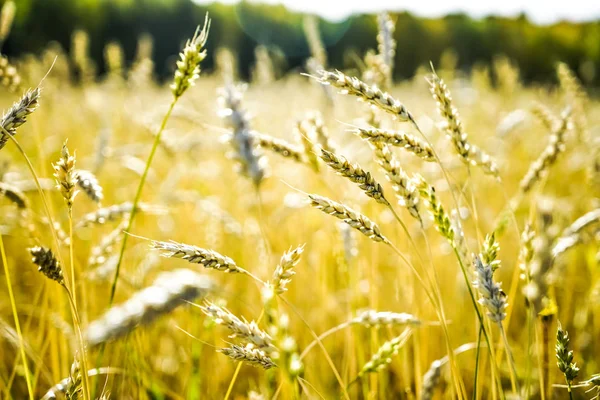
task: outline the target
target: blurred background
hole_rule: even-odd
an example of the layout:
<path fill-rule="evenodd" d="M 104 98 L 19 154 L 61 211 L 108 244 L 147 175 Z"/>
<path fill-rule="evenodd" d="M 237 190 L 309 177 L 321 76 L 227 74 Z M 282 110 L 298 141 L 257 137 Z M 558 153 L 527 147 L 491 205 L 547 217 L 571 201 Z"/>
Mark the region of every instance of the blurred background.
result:
<path fill-rule="evenodd" d="M 427 0 L 402 4 L 393 0 L 349 1 L 241 1 L 211 2 L 203 0 L 16 0 L 17 10 L 12 31 L 2 49 L 9 58 L 20 58 L 25 54 L 42 54 L 49 46 L 55 53 L 58 46 L 67 53 L 72 53 L 74 32 L 81 29 L 89 34 L 89 51 L 98 75 L 105 74 L 104 49 L 106 43 L 117 42 L 122 46 L 126 67 L 134 64 L 138 39 L 144 35 L 153 39 L 152 59 L 158 79 L 171 76 L 175 58 L 184 41 L 209 12 L 213 21 L 208 47 L 209 56 L 204 65 L 204 69 L 213 70 L 215 59 L 211 52 L 224 47 L 229 49 L 237 56 L 240 79 L 249 79 L 257 57 L 268 52 L 278 75 L 302 67 L 310 52 L 303 26 L 306 13 L 318 16 L 318 27 L 326 48 L 329 67 L 360 70 L 362 56 L 367 49 L 376 48 L 377 23 L 375 15 L 382 10 L 390 11 L 396 23 L 395 39 L 398 44 L 394 74 L 396 79 L 411 78 L 419 66 L 446 64 L 454 64 L 458 69 L 469 70 L 474 66 L 491 64 L 496 56 L 504 55 L 518 65 L 522 81 L 546 83 L 555 80 L 555 64 L 560 60 L 566 62 L 579 76 L 585 84 L 597 86 L 600 80 L 600 4 L 594 1 L 578 0 L 565 2 L 519 1 L 488 2 Z"/>

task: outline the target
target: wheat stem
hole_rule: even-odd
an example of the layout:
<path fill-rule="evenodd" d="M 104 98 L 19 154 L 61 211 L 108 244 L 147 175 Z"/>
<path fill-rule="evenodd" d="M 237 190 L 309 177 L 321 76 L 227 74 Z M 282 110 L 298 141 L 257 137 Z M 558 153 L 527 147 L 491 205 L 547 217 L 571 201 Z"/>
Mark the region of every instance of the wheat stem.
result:
<path fill-rule="evenodd" d="M 161 137 L 170 116 L 179 97 L 174 97 L 167 112 L 164 117 L 158 132 L 155 137 L 153 145 L 145 166 L 145 168 L 139 183 L 132 207 L 132 208 L 127 226 L 126 231 L 130 232 L 132 228 L 136 213 L 138 204 L 140 200 L 144 185 L 153 159 L 157 148 L 160 142 Z M 116 265 L 114 278 L 112 282 L 109 303 L 109 308 L 113 303 L 117 284 L 119 277 L 120 269 L 128 239 L 128 235 L 125 235 L 122 242 L 118 260 Z"/>
<path fill-rule="evenodd" d="M 10 301 L 19 343 L 19 348 L 24 368 L 24 372 L 29 398 L 31 400 L 35 399 L 34 398 L 33 390 L 30 373 L 25 352 L 24 343 L 20 325 L 14 296 L 10 276 L 10 272 L 8 267 L 4 245 L 2 235 L 0 235 L 0 250 L 8 291 Z"/>

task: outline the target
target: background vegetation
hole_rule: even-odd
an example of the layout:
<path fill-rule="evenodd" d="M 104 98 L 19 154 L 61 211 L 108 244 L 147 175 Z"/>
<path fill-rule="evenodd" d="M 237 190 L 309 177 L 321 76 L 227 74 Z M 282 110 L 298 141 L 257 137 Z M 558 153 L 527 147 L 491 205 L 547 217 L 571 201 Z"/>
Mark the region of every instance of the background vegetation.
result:
<path fill-rule="evenodd" d="M 172 58 L 180 48 L 182 42 L 208 9 L 213 19 L 213 34 L 209 39 L 208 54 L 221 46 L 227 47 L 237 54 L 242 77 L 247 78 L 254 59 L 254 48 L 260 43 L 285 56 L 284 69 L 300 67 L 310 53 L 302 29 L 302 15 L 289 11 L 283 7 L 242 2 L 238 5 L 224 5 L 217 3 L 204 8 L 189 0 L 19 0 L 16 22 L 4 50 L 9 57 L 25 53 L 39 54 L 49 41 L 57 41 L 67 52 L 71 45 L 71 34 L 76 29 L 83 29 L 90 34 L 91 56 L 103 72 L 104 66 L 102 59 L 104 44 L 110 41 L 118 41 L 123 47 L 127 62 L 132 63 L 138 36 L 148 32 L 155 40 L 154 59 L 158 74 L 163 78 L 171 74 L 173 66 Z M 418 67 L 432 61 L 437 64 L 444 51 L 450 49 L 455 51 L 459 68 L 468 69 L 478 63 L 489 64 L 496 55 L 504 54 L 517 63 L 524 81 L 553 81 L 555 64 L 559 61 L 567 63 L 588 84 L 598 84 L 600 63 L 600 21 L 580 23 L 561 22 L 546 26 L 535 25 L 523 15 L 517 18 L 488 17 L 481 19 L 474 19 L 462 14 L 451 15 L 437 19 L 418 18 L 408 13 L 392 14 L 397 26 L 394 37 L 402 51 L 398 53 L 394 74 L 396 79 L 412 77 Z M 330 65 L 338 68 L 355 66 L 355 57 L 376 46 L 377 25 L 373 15 L 357 15 L 339 23 L 320 21 L 322 38 L 327 48 Z M 214 57 L 207 57 L 206 68 L 211 69 Z"/>

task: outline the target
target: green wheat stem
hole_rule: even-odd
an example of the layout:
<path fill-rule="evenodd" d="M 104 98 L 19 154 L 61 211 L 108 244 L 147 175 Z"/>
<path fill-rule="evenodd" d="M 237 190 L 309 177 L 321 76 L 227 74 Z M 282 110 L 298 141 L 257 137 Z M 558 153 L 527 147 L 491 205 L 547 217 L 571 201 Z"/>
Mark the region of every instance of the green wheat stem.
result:
<path fill-rule="evenodd" d="M 170 105 L 168 110 L 163 119 L 159 130 L 155 137 L 152 148 L 147 160 L 144 171 L 140 180 L 134 200 L 127 227 L 125 232 L 131 232 L 133 224 L 137 211 L 137 206 L 138 206 L 151 164 L 159 144 L 164 129 L 178 99 L 178 97 L 174 97 Z M 121 266 L 129 235 L 124 235 L 118 258 L 112 283 L 109 301 L 109 308 L 113 303 Z"/>
<path fill-rule="evenodd" d="M 30 400 L 34 399 L 32 382 L 25 352 L 24 343 L 18 316 L 17 311 L 16 304 L 12 288 L 10 276 L 2 235 L 0 235 L 0 251 L 5 274 L 5 279 L 7 284 L 10 301 L 15 324 L 15 326 L 19 342 L 19 348 L 24 368 L 25 379 L 26 381 L 29 398 Z"/>

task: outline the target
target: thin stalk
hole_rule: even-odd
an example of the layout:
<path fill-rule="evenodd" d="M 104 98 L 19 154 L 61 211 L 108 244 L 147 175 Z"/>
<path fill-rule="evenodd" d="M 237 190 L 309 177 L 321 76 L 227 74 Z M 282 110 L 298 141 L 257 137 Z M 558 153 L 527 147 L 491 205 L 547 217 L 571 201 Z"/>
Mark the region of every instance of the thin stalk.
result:
<path fill-rule="evenodd" d="M 525 398 L 529 398 L 529 394 L 531 386 L 531 372 L 532 367 L 531 358 L 532 336 L 532 332 L 533 324 L 532 325 L 533 318 L 532 313 L 532 309 L 530 308 L 527 313 L 527 328 L 528 334 L 526 355 L 527 355 L 526 367 L 525 388 Z"/>
<path fill-rule="evenodd" d="M 239 373 L 243 363 L 241 360 L 237 365 L 233 376 L 230 382 L 228 389 L 224 398 L 224 400 L 228 400 Z M 263 317 L 265 313 L 265 309 L 263 308 L 261 312 L 261 313 L 256 321 L 257 325 L 259 323 Z"/>
<path fill-rule="evenodd" d="M 476 353 L 476 361 L 475 366 L 474 377 L 473 392 L 472 399 L 475 400 L 477 399 L 478 385 L 479 363 L 480 357 L 481 335 L 482 337 L 482 326 L 480 325 L 477 342 Z"/>
<path fill-rule="evenodd" d="M 0 127 L 8 137 L 17 147 L 17 148 L 24 158 L 34 180 L 42 201 L 46 215 L 49 221 L 50 229 L 53 235 L 57 250 L 56 254 L 60 261 L 61 265 L 65 265 L 60 252 L 60 243 L 53 223 L 53 219 L 49 209 L 47 200 L 39 182 L 39 180 L 31 162 L 21 146 L 14 136 L 10 134 L 2 127 Z M 84 367 L 87 365 L 85 347 L 81 333 L 81 329 L 79 317 L 71 295 L 68 290 L 67 291 L 71 305 L 72 316 L 75 328 L 78 334 L 82 363 Z M 88 387 L 88 380 L 87 369 L 84 368 L 82 372 L 83 379 L 84 397 L 85 400 L 90 400 L 90 395 Z M 65 275 L 65 288 L 68 288 L 68 280 Z"/>
<path fill-rule="evenodd" d="M 229 397 L 232 391 L 234 384 L 241 369 L 241 367 L 243 363 L 241 360 L 240 362 L 238 362 L 233 376 L 226 393 L 224 397 L 224 400 L 228 400 Z"/>
<path fill-rule="evenodd" d="M 424 261 L 415 242 L 403 221 L 400 218 L 391 205 L 388 206 L 390 210 L 403 229 L 415 251 L 432 288 L 434 293 L 437 297 L 437 303 L 433 304 L 438 308 L 438 312 L 440 316 L 440 321 L 443 326 L 447 343 L 450 366 L 455 384 L 465 393 L 461 393 L 466 397 L 466 391 L 464 387 L 464 382 L 460 379 L 450 341 L 446 323 L 445 311 L 443 307 L 443 303 L 437 273 L 433 265 L 433 259 L 430 246 L 421 223 L 421 232 L 428 248 L 430 265 L 433 272 L 433 279 L 431 273 L 427 272 Z"/>
<path fill-rule="evenodd" d="M 70 209 L 68 214 L 69 224 L 69 235 L 70 241 L 69 245 L 70 259 L 71 283 L 71 290 L 73 297 L 74 306 L 77 307 L 76 286 L 75 272 L 74 263 L 73 238 L 73 229 L 72 210 Z"/>
<path fill-rule="evenodd" d="M 572 400 L 573 400 L 572 388 L 571 383 L 570 381 L 566 380 L 566 378 L 565 378 L 567 385 L 567 387 L 569 395 L 569 399 Z"/>
<path fill-rule="evenodd" d="M 332 334 L 341 330 L 351 325 L 351 322 L 345 322 L 341 324 L 329 329 L 320 335 L 305 347 L 303 351 L 299 357 L 299 360 L 302 360 L 307 354 L 316 344 Z"/>
<path fill-rule="evenodd" d="M 83 389 L 83 396 L 85 400 L 91 399 L 89 388 L 87 360 L 83 336 L 80 328 L 81 322 L 77 309 L 74 302 L 74 299 L 67 286 L 65 285 L 64 287 L 68 297 L 70 304 L 74 321 L 75 321 L 75 330 L 80 344 L 81 360 L 82 367 L 81 369 L 82 373 Z"/>
<path fill-rule="evenodd" d="M 2 130 L 16 146 L 19 151 L 24 158 L 29 169 L 31 173 L 35 183 L 44 207 L 45 214 L 49 221 L 49 226 L 55 242 L 56 248 L 56 254 L 60 261 L 61 265 L 65 265 L 60 251 L 60 242 L 53 223 L 54 220 L 50 211 L 47 200 L 36 173 L 31 162 L 21 146 L 14 136 L 9 134 L 4 128 L 0 126 Z M 67 277 L 65 276 L 66 283 L 68 283 Z"/>
<path fill-rule="evenodd" d="M 136 215 L 138 203 L 139 203 L 145 182 L 153 159 L 159 144 L 164 129 L 178 99 L 178 97 L 174 97 L 167 112 L 164 117 L 158 132 L 155 137 L 153 145 L 145 166 L 145 168 L 139 183 L 132 207 L 127 227 L 126 232 L 130 232 Z M 113 303 L 117 284 L 119 277 L 120 269 L 122 262 L 129 235 L 124 235 L 117 264 L 116 263 L 115 274 L 112 282 L 109 303 L 109 308 Z"/>
<path fill-rule="evenodd" d="M 542 390 L 548 398 L 550 394 L 549 387 L 550 389 L 549 366 L 550 365 L 549 358 L 549 353 L 548 349 L 550 340 L 549 337 L 549 330 L 551 322 L 551 319 L 547 317 L 541 317 L 542 335 L 542 372 L 543 386 Z"/>
<path fill-rule="evenodd" d="M 460 268 L 463 274 L 468 291 L 474 308 L 482 330 L 487 345 L 489 349 L 491 358 L 492 366 L 500 392 L 503 396 L 502 386 L 498 372 L 498 369 L 495 356 L 493 350 L 487 331 L 484 326 L 484 321 L 476 301 L 475 296 L 468 277 L 466 269 L 455 246 L 452 246 L 455 254 L 459 262 Z"/>
<path fill-rule="evenodd" d="M 504 345 L 507 355 L 507 359 L 510 366 L 510 376 L 511 384 L 513 392 L 518 396 L 520 392 L 519 389 L 519 385 L 518 385 L 516 368 L 514 358 L 511 350 L 509 346 L 508 340 L 505 329 L 501 323 L 499 323 L 499 326 Z"/>
<path fill-rule="evenodd" d="M 33 388 L 29 369 L 25 352 L 23 336 L 22 335 L 17 311 L 16 304 L 12 288 L 10 276 L 2 235 L 0 235 L 0 251 L 5 274 L 6 281 L 13 315 L 17 334 L 19 342 L 19 348 L 24 368 L 25 379 L 26 381 L 29 398 L 30 400 L 34 400 Z"/>
<path fill-rule="evenodd" d="M 339 385 L 342 390 L 342 394 L 345 399 L 349 400 L 350 398 L 347 392 L 346 388 L 340 375 L 331 358 L 322 343 L 319 339 L 317 335 L 300 313 L 293 305 L 282 296 L 278 297 L 295 313 L 308 329 L 313 337 L 317 342 L 319 346 L 322 350 L 327 361 Z"/>

